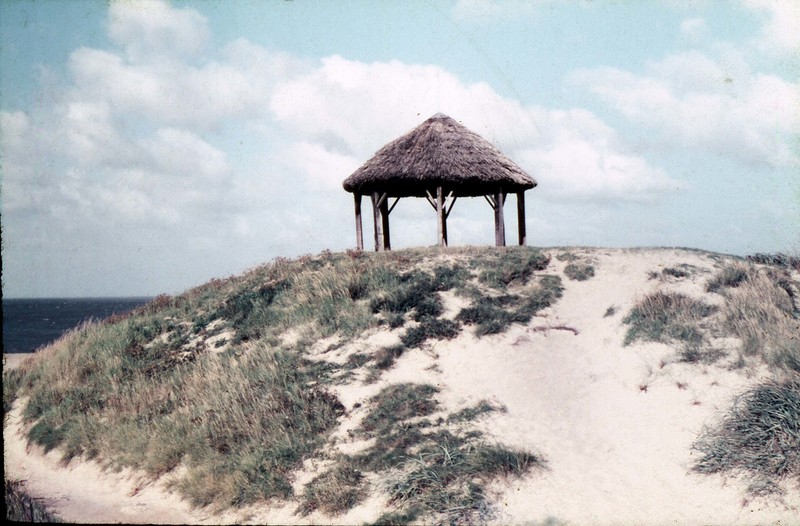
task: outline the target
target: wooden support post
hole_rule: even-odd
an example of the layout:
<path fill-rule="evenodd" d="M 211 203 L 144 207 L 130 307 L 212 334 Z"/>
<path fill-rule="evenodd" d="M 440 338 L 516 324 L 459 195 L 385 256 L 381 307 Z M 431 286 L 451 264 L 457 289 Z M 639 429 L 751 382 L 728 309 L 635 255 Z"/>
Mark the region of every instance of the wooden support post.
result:
<path fill-rule="evenodd" d="M 437 188 L 436 201 L 438 244 L 441 247 L 446 247 L 448 242 L 447 240 L 446 211 L 443 188 L 439 185 Z"/>
<path fill-rule="evenodd" d="M 496 246 L 505 246 L 505 230 L 503 209 L 504 205 L 505 196 L 501 189 L 494 195 L 495 208 L 494 206 L 495 227 Z"/>
<path fill-rule="evenodd" d="M 363 233 L 362 218 L 361 205 L 362 195 L 357 192 L 354 195 L 355 212 L 356 228 L 356 234 L 357 250 L 363 251 L 364 242 L 363 241 Z"/>
<path fill-rule="evenodd" d="M 519 242 L 519 246 L 524 246 L 527 244 L 525 211 L 525 202 L 524 191 L 517 191 L 517 211 Z"/>
<path fill-rule="evenodd" d="M 381 218 L 383 234 L 383 250 L 391 250 L 390 238 L 389 217 L 389 211 L 388 196 L 384 193 L 379 207 Z"/>
<path fill-rule="evenodd" d="M 373 216 L 374 237 L 375 251 L 377 252 L 382 250 L 382 237 L 383 237 L 380 217 L 379 196 L 377 192 L 373 192 L 372 196 Z"/>

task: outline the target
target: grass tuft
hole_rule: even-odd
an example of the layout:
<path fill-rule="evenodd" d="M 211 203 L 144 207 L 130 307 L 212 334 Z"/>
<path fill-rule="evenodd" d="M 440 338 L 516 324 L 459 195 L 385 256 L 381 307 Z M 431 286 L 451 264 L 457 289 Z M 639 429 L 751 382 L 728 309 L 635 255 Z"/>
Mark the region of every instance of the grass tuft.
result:
<path fill-rule="evenodd" d="M 525 284 L 535 271 L 545 270 L 550 262 L 550 258 L 537 250 L 524 247 L 511 247 L 500 253 L 496 261 L 484 261 L 484 271 L 479 276 L 481 282 L 492 287 L 502 289 L 513 283 Z"/>
<path fill-rule="evenodd" d="M 536 286 L 529 289 L 525 295 L 513 295 L 505 294 L 498 296 L 493 296 L 476 293 L 476 298 L 471 306 L 463 308 L 456 317 L 457 320 L 469 325 L 476 325 L 475 331 L 477 336 L 500 333 L 504 331 L 513 323 L 528 323 L 537 313 L 553 304 L 563 294 L 563 288 L 561 280 L 558 276 L 547 276 L 540 277 Z"/>
<path fill-rule="evenodd" d="M 427 384 L 416 384 L 405 383 L 388 386 L 369 401 L 374 407 L 363 420 L 361 426 L 362 430 L 370 432 L 375 431 L 381 432 L 390 429 L 397 420 L 405 420 L 410 418 L 430 415 L 436 408 L 438 403 L 433 396 L 440 391 L 437 387 Z"/>
<path fill-rule="evenodd" d="M 692 468 L 696 471 L 705 474 L 727 472 L 746 475 L 750 480 L 750 493 L 758 494 L 782 492 L 779 483 L 784 480 L 800 480 L 800 380 L 796 376 L 787 380 L 767 381 L 741 396 L 730 411 L 716 427 L 706 429 L 692 447 L 702 455 Z"/>
<path fill-rule="evenodd" d="M 58 523 L 62 522 L 58 516 L 47 509 L 40 499 L 30 497 L 24 489 L 24 481 L 14 481 L 4 478 L 6 520 L 15 523 Z"/>
<path fill-rule="evenodd" d="M 423 343 L 429 339 L 451 339 L 457 336 L 460 331 L 460 327 L 458 323 L 451 320 L 428 317 L 424 317 L 418 326 L 410 328 L 401 337 L 401 341 L 403 345 L 409 348 L 420 347 Z"/>
<path fill-rule="evenodd" d="M 593 266 L 589 264 L 579 263 L 569 263 L 564 267 L 564 272 L 567 277 L 573 280 L 580 281 L 584 281 L 589 279 L 595 275 L 595 270 Z"/>
<path fill-rule="evenodd" d="M 736 264 L 726 266 L 706 284 L 706 291 L 718 293 L 727 288 L 733 288 L 737 287 L 743 283 L 748 279 L 748 269 L 742 265 Z"/>
<path fill-rule="evenodd" d="M 746 272 L 746 278 L 742 280 L 736 288 L 722 290 L 726 300 L 723 310 L 725 327 L 742 341 L 740 353 L 744 357 L 759 357 L 770 366 L 800 373 L 800 345 L 797 338 L 800 333 L 800 319 L 794 297 L 797 284 L 791 281 L 783 271 L 749 268 Z"/>
<path fill-rule="evenodd" d="M 338 464 L 332 469 L 318 476 L 305 486 L 305 490 L 299 512 L 304 516 L 315 510 L 319 510 L 330 516 L 339 515 L 347 511 L 364 500 L 367 495 L 367 486 L 362 472 L 349 465 Z"/>
<path fill-rule="evenodd" d="M 704 338 L 698 323 L 715 312 L 715 307 L 676 293 L 666 293 L 659 291 L 647 296 L 637 303 L 628 315 L 622 321 L 629 326 L 623 344 L 628 345 L 637 340 L 668 343 L 672 341 L 679 341 L 691 346 L 698 346 Z"/>

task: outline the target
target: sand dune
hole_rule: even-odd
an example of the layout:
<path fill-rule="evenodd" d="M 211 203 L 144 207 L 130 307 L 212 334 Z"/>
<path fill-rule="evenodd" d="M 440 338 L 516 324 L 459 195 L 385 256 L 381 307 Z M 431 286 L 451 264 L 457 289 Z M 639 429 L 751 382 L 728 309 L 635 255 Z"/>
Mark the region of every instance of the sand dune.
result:
<path fill-rule="evenodd" d="M 386 385 L 402 381 L 429 382 L 441 388 L 438 397 L 444 408 L 454 410 L 486 399 L 507 410 L 487 415 L 477 423 L 496 442 L 533 451 L 546 459 L 546 467 L 520 479 L 498 481 L 491 488 L 496 506 L 491 523 L 502 524 L 800 524 L 800 483 L 790 487 L 782 500 L 747 499 L 744 480 L 692 473 L 692 444 L 704 426 L 720 417 L 736 396 L 768 375 L 766 368 L 731 369 L 729 358 L 710 365 L 678 362 L 675 347 L 658 343 L 623 344 L 625 329 L 622 319 L 638 299 L 657 289 L 675 291 L 713 303 L 720 299 L 705 291 L 705 284 L 724 257 L 678 249 L 626 250 L 616 249 L 570 249 L 570 253 L 594 264 L 595 276 L 583 282 L 563 278 L 564 262 L 554 257 L 546 272 L 561 275 L 565 286 L 563 297 L 524 326 L 516 325 L 505 333 L 477 338 L 467 329 L 456 339 L 431 343 L 427 348 L 407 352 L 376 383 L 366 384 L 358 379 L 334 389 L 347 410 L 330 446 L 344 452 L 357 446 L 346 434 L 364 415 L 357 407 Z M 387 499 L 378 493 L 345 515 L 332 518 L 316 513 L 303 517 L 294 514 L 296 503 L 273 508 L 255 507 L 217 517 L 191 509 L 161 485 L 127 473 L 110 473 L 94 463 L 74 462 L 62 468 L 55 453 L 45 454 L 24 444 L 18 406 L 4 425 L 5 477 L 26 480 L 29 493 L 46 498 L 51 508 L 68 522 L 187 523 L 244 522 L 354 524 L 376 519 Z M 360 340 L 316 359 L 341 360 L 357 350 L 377 349 L 394 336 L 385 330 L 375 330 Z M 682 264 L 693 270 L 687 278 L 653 277 L 651 273 Z M 714 344 L 733 355 L 738 341 L 721 339 Z M 449 317 L 456 314 L 459 298 L 446 294 Z M 297 475 L 300 481 L 309 479 L 319 465 L 307 462 L 306 473 Z M 564 251 L 551 248 L 552 256 Z"/>

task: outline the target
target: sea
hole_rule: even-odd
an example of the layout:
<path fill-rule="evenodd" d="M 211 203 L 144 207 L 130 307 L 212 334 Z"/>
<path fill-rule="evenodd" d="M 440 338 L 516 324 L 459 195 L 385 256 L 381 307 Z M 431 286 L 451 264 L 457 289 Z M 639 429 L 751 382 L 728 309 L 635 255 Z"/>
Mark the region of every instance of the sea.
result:
<path fill-rule="evenodd" d="M 3 353 L 23 353 L 32 352 L 57 339 L 67 331 L 89 319 L 100 320 L 111 315 L 125 312 L 149 302 L 152 298 L 148 297 L 133 297 L 129 298 L 66 298 L 44 299 L 2 299 L 2 333 Z"/>

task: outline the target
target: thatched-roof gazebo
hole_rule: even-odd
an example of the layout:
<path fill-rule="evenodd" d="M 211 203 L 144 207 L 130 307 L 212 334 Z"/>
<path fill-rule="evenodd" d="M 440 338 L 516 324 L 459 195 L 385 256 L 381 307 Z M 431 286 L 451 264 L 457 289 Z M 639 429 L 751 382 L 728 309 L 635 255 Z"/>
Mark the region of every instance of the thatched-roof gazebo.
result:
<path fill-rule="evenodd" d="M 440 246 L 447 246 L 447 219 L 457 198 L 484 196 L 494 210 L 496 246 L 505 246 L 505 233 L 503 209 L 507 193 L 516 193 L 519 237 L 519 245 L 526 244 L 524 192 L 536 186 L 536 181 L 488 142 L 453 119 L 441 113 L 438 113 L 408 133 L 382 147 L 377 153 L 343 182 L 344 189 L 354 194 L 358 250 L 363 250 L 363 236 L 361 214 L 361 200 L 364 195 L 370 196 L 372 201 L 376 251 L 390 250 L 389 215 L 401 197 L 425 197 L 436 211 L 438 219 L 438 241 Z M 395 199 L 390 207 L 389 199 Z"/>

